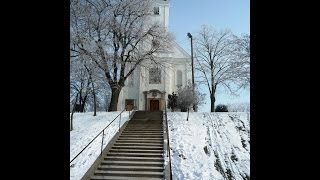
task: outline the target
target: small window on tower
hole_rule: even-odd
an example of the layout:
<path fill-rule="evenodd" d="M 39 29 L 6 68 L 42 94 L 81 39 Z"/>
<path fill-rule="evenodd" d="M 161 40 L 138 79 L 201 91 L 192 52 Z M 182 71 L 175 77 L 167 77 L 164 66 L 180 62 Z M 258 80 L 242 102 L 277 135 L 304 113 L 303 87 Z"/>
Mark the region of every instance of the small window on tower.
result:
<path fill-rule="evenodd" d="M 159 7 L 154 7 L 154 13 L 155 15 L 159 15 Z"/>

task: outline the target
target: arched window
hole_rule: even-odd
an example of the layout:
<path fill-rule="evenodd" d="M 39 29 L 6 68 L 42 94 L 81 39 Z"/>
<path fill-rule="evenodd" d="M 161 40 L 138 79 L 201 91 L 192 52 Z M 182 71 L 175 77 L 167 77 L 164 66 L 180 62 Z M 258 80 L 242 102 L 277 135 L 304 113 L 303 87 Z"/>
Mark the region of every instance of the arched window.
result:
<path fill-rule="evenodd" d="M 183 71 L 179 70 L 177 72 L 177 85 L 178 87 L 182 86 L 182 72 Z"/>
<path fill-rule="evenodd" d="M 133 87 L 134 83 L 134 70 L 130 75 L 127 80 L 128 84 L 129 87 Z"/>

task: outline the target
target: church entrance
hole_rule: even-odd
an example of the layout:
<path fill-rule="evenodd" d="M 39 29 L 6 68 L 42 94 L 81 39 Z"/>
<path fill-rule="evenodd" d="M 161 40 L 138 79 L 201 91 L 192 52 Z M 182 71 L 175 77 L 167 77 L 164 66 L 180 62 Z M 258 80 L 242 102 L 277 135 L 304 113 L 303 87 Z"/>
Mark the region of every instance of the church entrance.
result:
<path fill-rule="evenodd" d="M 159 111 L 159 100 L 150 100 L 150 111 Z"/>
<path fill-rule="evenodd" d="M 145 108 L 143 108 L 147 111 L 163 111 L 165 108 L 165 93 L 164 91 L 160 91 L 156 89 L 151 89 L 153 90 L 145 91 L 143 92 L 145 96 Z"/>

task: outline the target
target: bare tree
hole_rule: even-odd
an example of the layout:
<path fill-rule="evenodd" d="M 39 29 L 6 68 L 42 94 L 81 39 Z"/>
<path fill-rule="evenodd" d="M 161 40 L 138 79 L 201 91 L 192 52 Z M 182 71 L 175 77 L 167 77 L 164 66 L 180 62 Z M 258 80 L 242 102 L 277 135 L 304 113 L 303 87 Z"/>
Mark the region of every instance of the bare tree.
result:
<path fill-rule="evenodd" d="M 243 68 L 241 68 L 242 74 L 244 75 L 245 81 L 243 82 L 245 86 L 248 85 L 250 85 L 250 35 L 246 34 L 242 34 L 240 37 L 236 37 L 235 40 L 235 46 L 236 48 L 234 52 L 235 52 L 237 59 L 240 62 L 238 63 L 242 63 Z"/>
<path fill-rule="evenodd" d="M 82 112 L 84 112 L 86 103 L 91 92 L 90 81 L 88 72 L 85 68 L 84 64 L 77 60 L 72 60 L 71 62 L 70 75 L 70 85 L 71 101 L 69 102 L 73 103 L 74 100 L 76 100 L 75 105 L 75 111 Z M 73 98 L 76 93 L 80 96 L 77 98 Z"/>
<path fill-rule="evenodd" d="M 244 59 L 239 57 L 239 47 L 237 43 L 240 40 L 230 32 L 232 31 L 226 30 L 216 31 L 211 28 L 207 26 L 203 25 L 201 29 L 197 35 L 195 39 L 196 61 L 196 68 L 200 73 L 199 82 L 205 84 L 208 88 L 210 94 L 211 106 L 211 112 L 214 112 L 215 103 L 216 99 L 215 94 L 219 86 L 223 87 L 232 94 L 236 94 L 238 90 L 247 85 L 248 75 L 247 70 L 248 64 L 244 63 Z"/>
<path fill-rule="evenodd" d="M 181 111 L 185 112 L 186 111 L 188 112 L 187 119 L 188 122 L 189 113 L 189 109 L 194 105 L 198 106 L 202 104 L 204 99 L 204 94 L 200 93 L 196 88 L 194 89 L 193 90 L 193 85 L 189 82 L 186 86 L 182 87 L 179 88 L 177 92 L 177 107 L 181 109 Z"/>
<path fill-rule="evenodd" d="M 83 98 L 78 98 L 76 106 L 75 110 L 81 112 L 85 109 L 91 111 L 93 106 L 94 115 L 92 116 L 96 116 L 97 110 L 107 110 L 101 106 L 105 106 L 104 100 L 109 102 L 109 99 L 106 100 L 106 95 L 110 93 L 110 89 L 106 86 L 105 79 L 103 76 L 103 71 L 95 66 L 92 62 L 83 60 L 81 56 L 71 57 L 70 80 L 70 96 L 70 108 L 74 104 L 75 98 L 74 99 L 75 94 L 79 94 Z"/>
<path fill-rule="evenodd" d="M 84 66 L 87 71 L 89 78 L 90 83 L 91 81 L 92 94 L 93 100 L 94 112 L 93 116 L 96 116 L 96 108 L 97 106 L 96 97 L 95 82 L 96 84 L 95 80 L 93 73 L 95 72 L 94 69 L 95 68 L 91 66 L 91 67 L 85 64 L 84 65 Z"/>
<path fill-rule="evenodd" d="M 109 85 L 112 93 L 109 111 L 116 111 L 120 92 L 124 86 L 127 79 L 136 68 L 146 61 L 157 61 L 155 54 L 162 52 L 170 48 L 170 42 L 172 38 L 164 27 L 156 23 L 152 23 L 150 20 L 152 13 L 152 5 L 155 0 L 71 0 L 71 50 L 74 56 L 81 56 L 85 59 L 92 62 L 104 72 L 105 78 Z"/>

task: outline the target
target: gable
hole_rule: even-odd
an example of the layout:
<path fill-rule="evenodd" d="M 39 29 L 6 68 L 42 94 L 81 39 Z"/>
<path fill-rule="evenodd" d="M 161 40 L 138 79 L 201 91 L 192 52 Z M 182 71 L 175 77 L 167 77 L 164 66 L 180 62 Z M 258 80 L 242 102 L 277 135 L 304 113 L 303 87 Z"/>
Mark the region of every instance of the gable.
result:
<path fill-rule="evenodd" d="M 172 47 L 173 47 L 172 50 L 172 58 L 180 58 L 178 59 L 183 58 L 189 59 L 192 57 L 181 47 L 175 42 L 173 42 Z"/>

